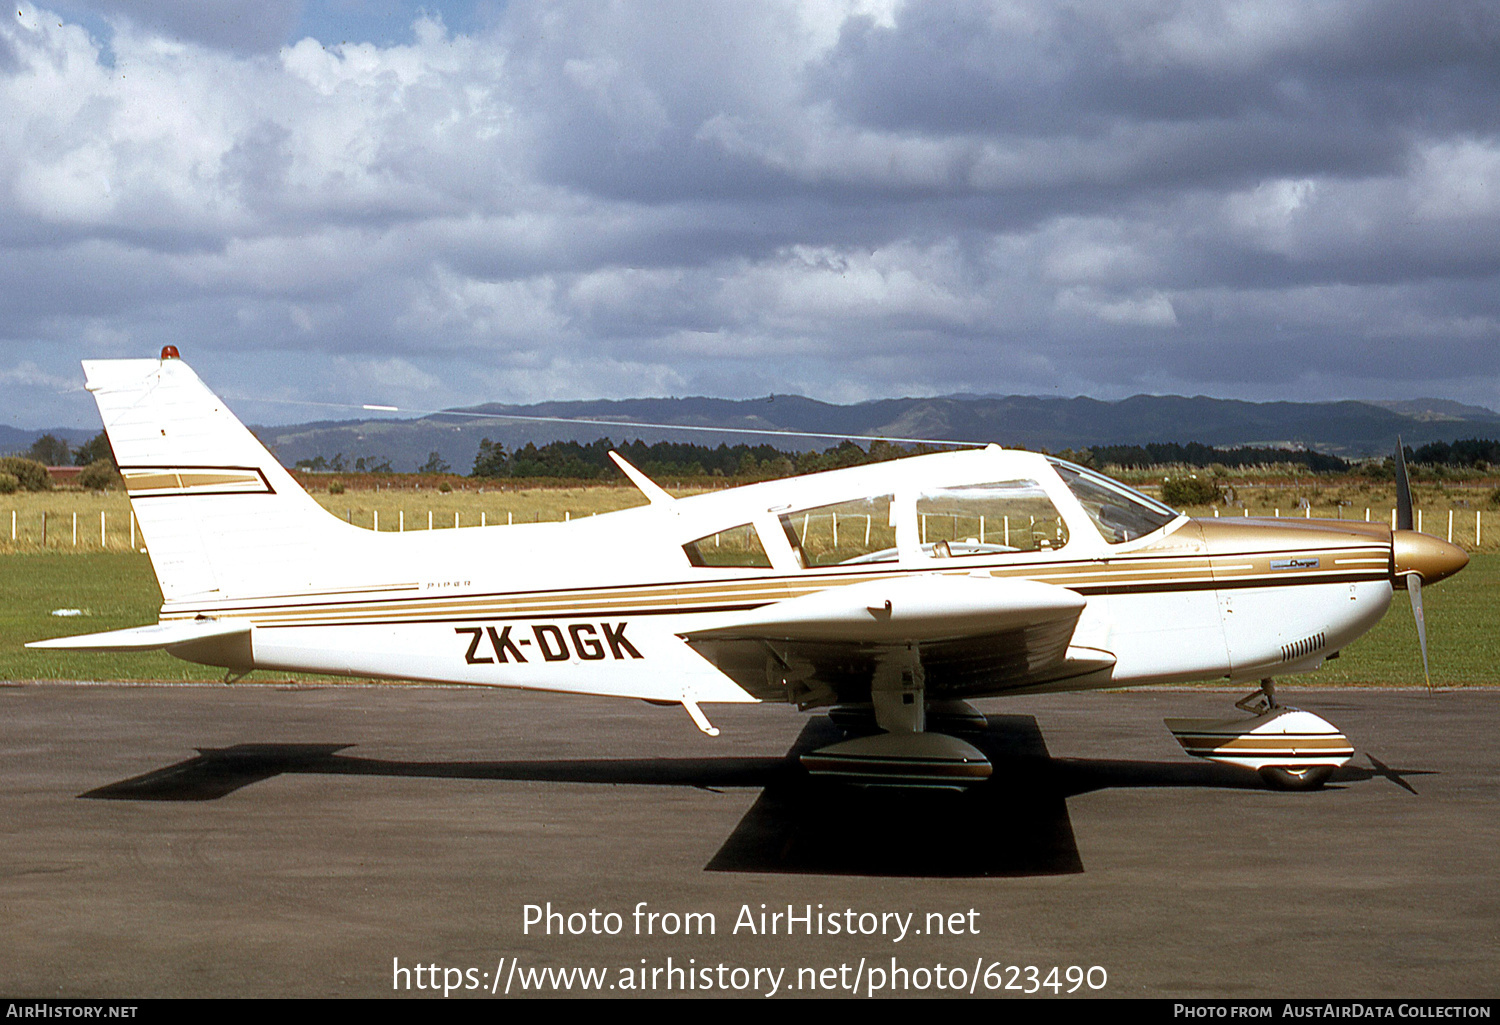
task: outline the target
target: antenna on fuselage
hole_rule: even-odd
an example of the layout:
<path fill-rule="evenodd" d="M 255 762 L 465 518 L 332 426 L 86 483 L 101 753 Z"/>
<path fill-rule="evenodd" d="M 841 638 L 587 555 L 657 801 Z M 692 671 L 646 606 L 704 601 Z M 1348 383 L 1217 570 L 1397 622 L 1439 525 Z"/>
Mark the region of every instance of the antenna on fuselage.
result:
<path fill-rule="evenodd" d="M 669 505 L 677 500 L 616 452 L 611 450 L 608 454 L 611 459 L 652 504 Z"/>

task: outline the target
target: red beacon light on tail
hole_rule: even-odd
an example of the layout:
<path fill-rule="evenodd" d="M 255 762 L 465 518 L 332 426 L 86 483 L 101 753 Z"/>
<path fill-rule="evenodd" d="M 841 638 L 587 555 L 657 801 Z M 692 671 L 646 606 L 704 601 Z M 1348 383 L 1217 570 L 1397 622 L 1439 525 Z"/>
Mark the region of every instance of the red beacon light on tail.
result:
<path fill-rule="evenodd" d="M 179 359 L 180 355 L 176 346 L 172 345 L 167 345 L 162 348 L 160 356 L 161 360 L 172 359 Z"/>

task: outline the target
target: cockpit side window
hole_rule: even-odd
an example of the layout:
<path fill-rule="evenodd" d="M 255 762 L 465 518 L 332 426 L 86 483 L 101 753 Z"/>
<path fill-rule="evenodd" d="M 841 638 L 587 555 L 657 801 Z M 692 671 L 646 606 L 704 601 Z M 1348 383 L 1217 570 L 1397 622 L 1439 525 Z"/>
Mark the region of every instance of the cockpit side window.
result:
<path fill-rule="evenodd" d="M 1118 544 L 1137 539 L 1164 527 L 1179 515 L 1176 511 L 1126 486 L 1094 472 L 1060 460 L 1049 460 L 1067 486 L 1080 503 L 1108 544 Z"/>
<path fill-rule="evenodd" d="M 769 568 L 771 563 L 754 525 L 746 523 L 707 535 L 684 545 L 683 549 L 691 565 L 698 567 L 744 567 Z"/>
<path fill-rule="evenodd" d="M 1014 480 L 926 490 L 918 495 L 916 506 L 920 542 L 923 553 L 938 558 L 987 555 L 1061 548 L 1069 539 L 1066 525 L 1045 491 L 1035 480 Z"/>
<path fill-rule="evenodd" d="M 808 567 L 853 563 L 897 561 L 896 530 L 892 518 L 893 495 L 858 499 L 781 514 L 780 521 L 789 543 L 803 566 Z"/>

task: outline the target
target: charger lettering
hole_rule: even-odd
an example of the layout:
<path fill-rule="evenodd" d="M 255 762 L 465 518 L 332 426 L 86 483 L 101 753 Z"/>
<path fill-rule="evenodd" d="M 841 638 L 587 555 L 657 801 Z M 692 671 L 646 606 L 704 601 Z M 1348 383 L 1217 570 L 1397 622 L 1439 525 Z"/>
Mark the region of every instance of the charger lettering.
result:
<path fill-rule="evenodd" d="M 468 665 L 526 663 L 530 661 L 521 649 L 532 648 L 545 662 L 557 662 L 575 659 L 586 661 L 643 659 L 644 657 L 625 635 L 628 622 L 573 623 L 565 631 L 555 624 L 533 624 L 528 628 L 512 624 L 502 626 L 472 626 L 455 628 L 455 634 L 469 636 L 464 658 Z"/>

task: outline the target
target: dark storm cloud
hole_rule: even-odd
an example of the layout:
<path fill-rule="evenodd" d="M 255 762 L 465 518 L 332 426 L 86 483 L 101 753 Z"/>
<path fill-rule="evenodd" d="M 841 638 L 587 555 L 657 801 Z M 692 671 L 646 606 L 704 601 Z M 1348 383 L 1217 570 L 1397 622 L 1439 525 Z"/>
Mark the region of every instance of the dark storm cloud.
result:
<path fill-rule="evenodd" d="M 1494 127 L 1491 94 L 1500 72 L 1494 58 L 1500 38 L 1500 12 L 1483 4 L 1445 4 L 1396 0 L 1369 4 L 1072 4 L 1016 6 L 963 2 L 919 4 L 903 9 L 899 25 L 879 26 L 867 19 L 852 19 L 813 77 L 817 89 L 859 123 L 909 130 L 1052 135 L 1090 133 L 1120 117 L 1135 122 L 1274 120 L 1302 136 L 1351 119 L 1359 127 L 1420 128 L 1441 131 Z M 1371 149 L 1400 152 L 1399 140 L 1371 140 Z"/>
<path fill-rule="evenodd" d="M 406 33 L 366 43 L 297 37 L 319 22 L 293 2 L 248 6 L 98 0 L 87 7 L 117 26 L 105 36 L 24 6 L 0 31 L 0 295 L 8 388 L 71 379 L 74 356 L 154 351 L 161 343 L 189 344 L 215 367 L 251 366 L 262 387 L 327 400 L 455 402 L 709 391 L 733 395 L 796 391 L 842 400 L 905 393 L 1193 390 L 1255 398 L 1437 393 L 1494 406 L 1500 327 L 1500 17 L 1488 3 L 899 2 L 895 0 L 629 5 L 525 0 L 437 20 L 408 9 Z M 389 4 L 347 6 L 389 24 Z"/>

